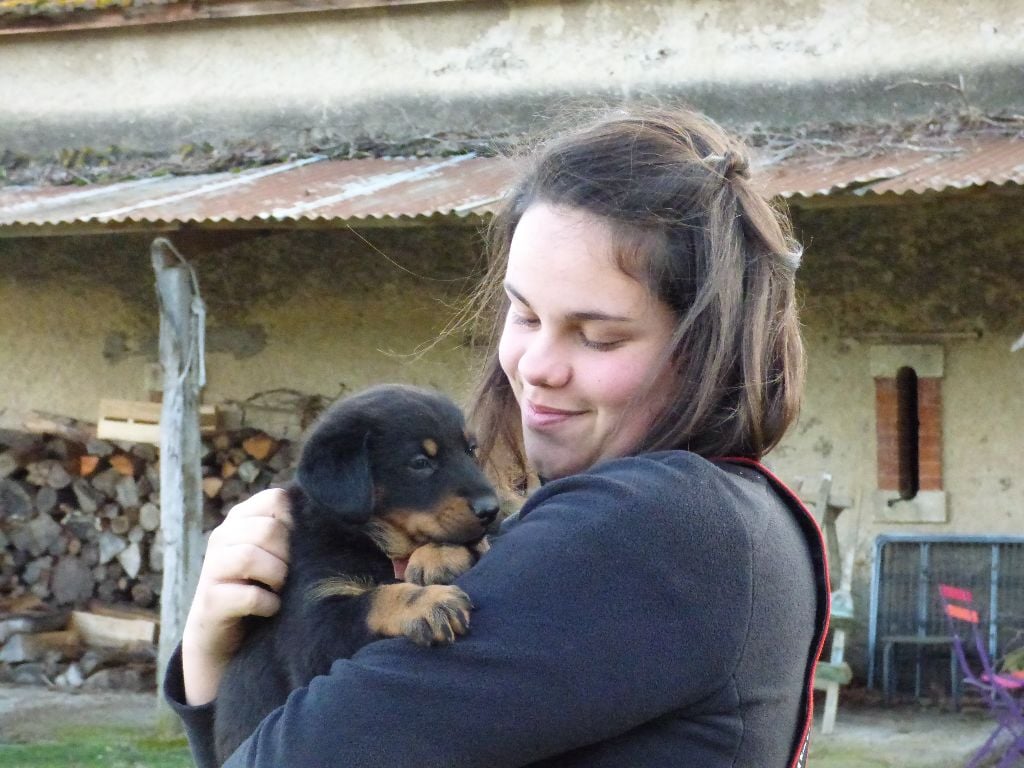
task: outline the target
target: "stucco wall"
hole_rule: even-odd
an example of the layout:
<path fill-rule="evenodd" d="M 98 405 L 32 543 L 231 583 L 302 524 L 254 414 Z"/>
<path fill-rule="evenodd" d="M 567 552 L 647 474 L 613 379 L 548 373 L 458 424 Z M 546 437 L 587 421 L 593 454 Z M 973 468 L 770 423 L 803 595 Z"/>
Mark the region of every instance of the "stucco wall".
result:
<path fill-rule="evenodd" d="M 733 126 L 904 118 L 944 108 L 1017 113 L 1024 105 L 1024 19 L 1019 3 L 1002 0 L 931 0 L 846 2 L 842 0 L 648 0 L 640 3 L 614 0 L 481 1 L 119 29 L 5 37 L 0 48 L 0 148 L 31 155 L 69 147 L 156 149 L 235 139 L 292 146 L 328 145 L 366 136 L 401 140 L 425 136 L 495 135 L 522 130 L 570 96 L 684 98 Z"/>
<path fill-rule="evenodd" d="M 465 278 L 476 262 L 476 232 L 469 226 L 361 233 L 386 259 L 349 232 L 278 235 L 247 241 L 211 254 L 188 255 L 195 264 L 207 310 L 207 385 L 204 402 L 240 401 L 269 390 L 289 387 L 305 394 L 335 397 L 379 381 L 400 380 L 460 393 L 467 389 L 471 366 L 454 337 L 417 356 L 422 346 L 433 342 L 452 315 L 451 307 L 466 288 Z M 38 409 L 95 421 L 100 397 L 146 399 L 146 366 L 157 359 L 158 317 L 148 238 L 121 236 L 61 239 L 0 240 L 0 393 L 0 424 L 16 425 L 27 410 Z"/>

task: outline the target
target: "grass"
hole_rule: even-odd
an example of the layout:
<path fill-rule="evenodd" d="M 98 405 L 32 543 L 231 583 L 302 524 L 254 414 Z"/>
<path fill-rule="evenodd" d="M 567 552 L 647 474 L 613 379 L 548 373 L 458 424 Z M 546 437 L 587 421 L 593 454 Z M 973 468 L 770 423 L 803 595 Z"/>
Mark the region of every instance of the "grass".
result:
<path fill-rule="evenodd" d="M 56 730 L 46 741 L 18 744 L 0 743 L 0 764 L 6 768 L 191 768 L 193 764 L 184 737 L 163 738 L 149 730 L 119 726 L 79 726 Z"/>

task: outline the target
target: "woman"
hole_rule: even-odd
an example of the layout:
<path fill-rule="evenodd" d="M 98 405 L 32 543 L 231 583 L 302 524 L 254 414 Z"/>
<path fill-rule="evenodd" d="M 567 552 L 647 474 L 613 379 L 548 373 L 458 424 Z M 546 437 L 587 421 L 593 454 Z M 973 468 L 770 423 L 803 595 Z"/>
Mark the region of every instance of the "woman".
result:
<path fill-rule="evenodd" d="M 751 190 L 742 153 L 717 127 L 693 113 L 617 113 L 542 145 L 491 224 L 492 266 L 475 315 L 498 317 L 474 413 L 484 456 L 514 484 L 533 471 L 542 481 L 483 559 L 458 582 L 476 604 L 470 634 L 450 647 L 424 649 L 400 639 L 375 642 L 291 697 L 227 763 L 231 766 L 789 766 L 797 761 L 809 727 L 811 671 L 825 631 L 828 589 L 820 536 L 798 501 L 756 463 L 781 437 L 796 415 L 804 367 L 793 294 L 798 257 L 784 220 Z M 209 718 L 221 672 L 238 641 L 240 615 L 274 613 L 276 597 L 247 579 L 279 588 L 286 572 L 287 511 L 279 492 L 269 490 L 237 506 L 213 535 L 182 645 L 168 672 L 167 693 L 183 716 L 200 765 L 208 763 Z"/>

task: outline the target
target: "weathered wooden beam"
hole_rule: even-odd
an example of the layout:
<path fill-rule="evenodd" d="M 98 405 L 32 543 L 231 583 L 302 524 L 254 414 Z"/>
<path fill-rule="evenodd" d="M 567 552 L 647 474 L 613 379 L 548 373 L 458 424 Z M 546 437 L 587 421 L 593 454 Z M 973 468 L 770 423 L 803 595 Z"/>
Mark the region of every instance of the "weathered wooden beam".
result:
<path fill-rule="evenodd" d="M 161 530 L 163 538 L 163 579 L 161 595 L 161 626 L 158 656 L 158 680 L 162 680 L 172 651 L 179 641 L 198 579 L 203 555 L 201 462 L 202 452 L 199 423 L 199 394 L 204 381 L 203 339 L 205 316 L 194 271 L 168 240 L 158 237 L 152 244 L 151 251 L 160 311 L 159 350 L 164 374 L 163 403 L 160 421 L 160 486 Z M 174 716 L 162 705 L 162 725 L 169 729 L 176 725 Z"/>

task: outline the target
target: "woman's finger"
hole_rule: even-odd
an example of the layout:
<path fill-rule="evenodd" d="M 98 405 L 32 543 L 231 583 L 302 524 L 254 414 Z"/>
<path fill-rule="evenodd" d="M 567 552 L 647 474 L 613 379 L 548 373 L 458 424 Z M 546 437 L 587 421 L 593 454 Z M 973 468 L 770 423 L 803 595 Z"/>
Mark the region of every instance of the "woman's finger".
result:
<path fill-rule="evenodd" d="M 249 544 L 254 545 L 287 562 L 288 558 L 288 544 L 290 529 L 281 520 L 260 516 L 253 517 L 238 517 L 227 519 L 212 532 L 208 543 L 207 558 L 219 557 L 221 552 L 241 544 Z"/>
<path fill-rule="evenodd" d="M 211 588 L 207 597 L 222 607 L 221 619 L 227 621 L 250 615 L 268 617 L 274 615 L 280 608 L 281 602 L 279 596 L 269 590 L 254 584 L 237 582 L 220 582 Z"/>
<path fill-rule="evenodd" d="M 216 557 L 210 559 L 204 566 L 206 578 L 215 582 L 259 582 L 278 592 L 283 586 L 288 572 L 288 565 L 286 559 L 254 543 L 242 542 L 218 550 Z"/>
<path fill-rule="evenodd" d="M 264 490 L 237 504 L 229 510 L 226 519 L 249 517 L 267 517 L 278 520 L 289 526 L 293 523 L 286 490 L 279 488 L 272 488 Z"/>

